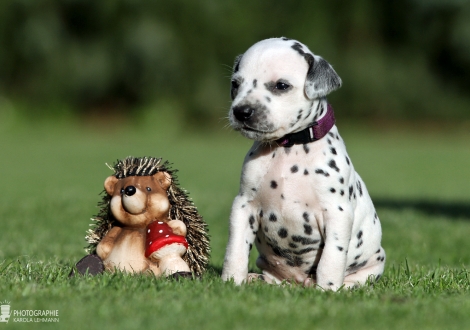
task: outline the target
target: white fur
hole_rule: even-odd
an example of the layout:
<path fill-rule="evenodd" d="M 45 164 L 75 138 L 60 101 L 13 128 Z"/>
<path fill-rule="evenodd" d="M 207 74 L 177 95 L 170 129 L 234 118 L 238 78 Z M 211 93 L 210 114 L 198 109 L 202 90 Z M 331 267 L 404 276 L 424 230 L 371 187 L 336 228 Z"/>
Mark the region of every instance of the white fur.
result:
<path fill-rule="evenodd" d="M 231 126 L 247 137 L 256 140 L 244 160 L 242 172 L 240 190 L 233 203 L 230 219 L 230 229 L 222 276 L 226 280 L 232 279 L 238 284 L 248 279 L 248 260 L 251 247 L 254 242 L 260 254 L 257 263 L 269 283 L 291 280 L 309 285 L 315 282 L 320 288 L 336 290 L 344 285 L 348 287 L 365 283 L 371 275 L 375 280 L 383 273 L 385 252 L 381 247 L 381 226 L 364 183 L 355 171 L 336 126 L 323 139 L 304 145 L 295 145 L 289 148 L 278 146 L 275 141 L 289 133 L 300 131 L 325 114 L 327 106 L 326 95 L 341 86 L 341 79 L 326 61 L 310 52 L 307 47 L 294 40 L 276 38 L 264 40 L 254 45 L 236 61 L 232 78 L 232 93 L 233 101 L 229 116 Z M 250 118 L 240 119 L 235 113 L 244 107 L 249 108 Z M 279 81 L 290 86 L 286 91 L 273 88 Z"/>

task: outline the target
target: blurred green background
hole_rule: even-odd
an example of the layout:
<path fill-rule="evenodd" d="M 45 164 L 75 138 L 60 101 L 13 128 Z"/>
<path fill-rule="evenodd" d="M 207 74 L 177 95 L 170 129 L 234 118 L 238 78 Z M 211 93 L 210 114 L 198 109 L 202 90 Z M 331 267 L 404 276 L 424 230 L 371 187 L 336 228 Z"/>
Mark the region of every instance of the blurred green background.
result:
<path fill-rule="evenodd" d="M 229 78 L 234 57 L 260 39 L 281 36 L 297 39 L 309 46 L 312 51 L 328 60 L 343 79 L 343 88 L 331 96 L 330 100 L 343 118 L 461 120 L 470 118 L 470 2 L 463 0 L 406 0 L 384 1 L 295 0 L 289 1 L 257 0 L 175 0 L 169 1 L 113 0 L 1 0 L 0 5 L 0 117 L 12 111 L 28 118 L 66 116 L 70 115 L 88 119 L 105 118 L 132 120 L 140 113 L 164 109 L 181 115 L 181 121 L 189 125 L 219 125 L 229 106 Z"/>

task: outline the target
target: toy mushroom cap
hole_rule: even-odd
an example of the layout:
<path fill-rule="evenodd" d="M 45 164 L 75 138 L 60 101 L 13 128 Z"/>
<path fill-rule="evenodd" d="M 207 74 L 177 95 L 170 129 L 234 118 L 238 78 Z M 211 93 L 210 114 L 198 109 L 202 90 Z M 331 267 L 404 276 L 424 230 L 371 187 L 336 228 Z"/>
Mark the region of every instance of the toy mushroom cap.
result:
<path fill-rule="evenodd" d="M 188 243 L 185 237 L 180 235 L 176 235 L 173 233 L 171 228 L 168 224 L 161 221 L 155 221 L 147 226 L 146 248 L 145 255 L 147 258 L 155 252 L 165 247 L 169 247 L 172 245 L 168 252 L 172 251 L 177 253 L 183 255 L 188 247 Z"/>

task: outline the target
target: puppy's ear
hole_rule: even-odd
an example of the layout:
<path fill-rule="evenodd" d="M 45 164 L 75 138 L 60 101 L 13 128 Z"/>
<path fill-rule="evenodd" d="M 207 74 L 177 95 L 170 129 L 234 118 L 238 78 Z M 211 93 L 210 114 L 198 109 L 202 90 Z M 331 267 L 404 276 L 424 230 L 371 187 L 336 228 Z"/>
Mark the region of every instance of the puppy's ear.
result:
<path fill-rule="evenodd" d="M 236 56 L 233 67 L 233 71 L 232 74 L 236 73 L 237 71 L 238 73 L 239 68 L 239 64 L 243 56 L 243 54 L 239 54 L 241 55 Z"/>
<path fill-rule="evenodd" d="M 331 92 L 341 87 L 342 82 L 341 79 L 332 67 L 327 61 L 322 58 L 318 56 L 314 56 L 310 54 L 304 54 L 305 57 L 309 65 L 309 71 L 308 69 L 305 85 L 305 93 L 309 99 L 314 99 L 325 96 Z"/>

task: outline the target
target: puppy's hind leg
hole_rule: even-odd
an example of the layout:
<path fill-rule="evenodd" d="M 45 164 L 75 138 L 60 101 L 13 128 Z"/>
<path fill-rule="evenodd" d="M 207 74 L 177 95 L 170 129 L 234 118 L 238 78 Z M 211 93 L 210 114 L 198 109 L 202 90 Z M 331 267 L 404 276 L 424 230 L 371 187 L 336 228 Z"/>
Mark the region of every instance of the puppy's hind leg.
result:
<path fill-rule="evenodd" d="M 346 276 L 344 282 L 344 286 L 347 288 L 351 288 L 364 285 L 369 279 L 373 282 L 375 282 L 382 276 L 384 269 L 384 262 L 379 262 L 372 265 L 368 267 L 363 268 L 352 274 Z"/>

